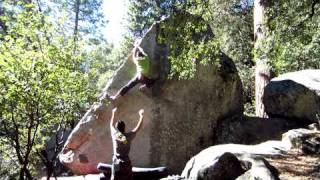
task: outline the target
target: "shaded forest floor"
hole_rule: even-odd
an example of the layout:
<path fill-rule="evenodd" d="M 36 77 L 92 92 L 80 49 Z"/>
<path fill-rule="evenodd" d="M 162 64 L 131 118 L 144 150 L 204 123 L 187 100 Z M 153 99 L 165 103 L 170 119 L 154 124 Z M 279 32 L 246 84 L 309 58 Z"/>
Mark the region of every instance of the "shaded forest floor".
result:
<path fill-rule="evenodd" d="M 279 178 L 282 180 L 311 180 L 320 179 L 320 155 L 309 155 L 303 154 L 296 149 L 293 149 L 289 151 L 287 155 L 278 157 L 270 157 L 266 158 L 267 161 L 279 171 Z"/>
<path fill-rule="evenodd" d="M 320 180 L 320 155 L 316 155 L 312 154 L 308 155 L 304 154 L 297 149 L 291 149 L 286 155 L 278 156 L 273 156 L 265 157 L 266 160 L 279 171 L 279 178 L 282 180 Z M 94 175 L 79 176 L 65 177 L 58 177 L 57 180 L 99 180 L 102 175 Z M 43 178 L 40 180 L 44 180 L 47 178 Z M 50 178 L 51 180 L 56 179 L 54 178 Z"/>

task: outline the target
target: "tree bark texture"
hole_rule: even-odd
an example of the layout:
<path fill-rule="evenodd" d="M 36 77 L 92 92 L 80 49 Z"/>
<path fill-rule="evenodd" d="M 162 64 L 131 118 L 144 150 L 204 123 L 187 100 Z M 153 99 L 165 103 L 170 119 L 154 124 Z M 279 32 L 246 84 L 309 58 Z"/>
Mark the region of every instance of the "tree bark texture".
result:
<path fill-rule="evenodd" d="M 76 45 L 78 40 L 79 28 L 79 20 L 80 8 L 81 0 L 76 0 L 75 3 L 74 11 L 75 11 L 74 29 L 74 42 L 75 46 L 74 49 L 74 54 L 76 51 L 77 47 Z"/>
<path fill-rule="evenodd" d="M 269 65 L 268 64 L 268 60 L 266 54 L 260 53 L 264 51 L 258 51 L 261 47 L 262 42 L 266 37 L 267 29 L 265 21 L 265 9 L 267 5 L 267 0 L 255 0 L 254 3 L 254 34 L 255 42 L 254 47 L 257 53 L 256 53 L 254 58 L 255 58 L 256 65 L 255 70 L 255 110 L 256 116 L 261 117 L 267 117 L 267 114 L 266 114 L 264 105 L 262 101 L 263 98 L 264 88 L 269 82 L 270 80 L 270 73 L 271 69 Z"/>

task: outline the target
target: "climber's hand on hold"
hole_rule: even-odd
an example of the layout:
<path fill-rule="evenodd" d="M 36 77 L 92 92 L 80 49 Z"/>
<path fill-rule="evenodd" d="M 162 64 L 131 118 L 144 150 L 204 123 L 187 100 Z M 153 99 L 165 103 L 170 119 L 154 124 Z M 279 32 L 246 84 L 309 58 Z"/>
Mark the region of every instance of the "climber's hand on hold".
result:
<path fill-rule="evenodd" d="M 143 119 L 144 109 L 140 109 L 139 112 L 139 117 L 140 115 L 139 121 L 136 126 L 132 131 L 132 132 L 136 132 L 135 133 L 139 131 L 141 128 L 143 123 Z"/>
<path fill-rule="evenodd" d="M 118 99 L 119 95 L 113 95 L 115 96 L 111 96 L 110 99 L 114 101 L 114 100 Z"/>
<path fill-rule="evenodd" d="M 141 85 L 139 88 L 140 91 L 144 91 L 148 88 L 147 87 L 144 83 L 144 85 Z"/>
<path fill-rule="evenodd" d="M 144 109 L 140 109 L 139 112 L 140 117 L 142 117 L 144 114 Z"/>

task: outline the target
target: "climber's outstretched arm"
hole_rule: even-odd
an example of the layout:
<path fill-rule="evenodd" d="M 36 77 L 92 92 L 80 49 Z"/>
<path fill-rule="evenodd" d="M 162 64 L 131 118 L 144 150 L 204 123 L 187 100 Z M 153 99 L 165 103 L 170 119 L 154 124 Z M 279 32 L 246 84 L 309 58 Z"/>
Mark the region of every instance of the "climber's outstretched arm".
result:
<path fill-rule="evenodd" d="M 144 113 L 144 109 L 140 109 L 139 114 L 139 121 L 137 125 L 132 131 L 132 132 L 136 133 L 137 132 L 141 129 L 143 122 Z"/>
<path fill-rule="evenodd" d="M 110 121 L 110 129 L 114 128 L 115 121 L 114 120 L 115 114 L 117 110 L 117 108 L 114 108 L 112 111 L 112 115 Z"/>

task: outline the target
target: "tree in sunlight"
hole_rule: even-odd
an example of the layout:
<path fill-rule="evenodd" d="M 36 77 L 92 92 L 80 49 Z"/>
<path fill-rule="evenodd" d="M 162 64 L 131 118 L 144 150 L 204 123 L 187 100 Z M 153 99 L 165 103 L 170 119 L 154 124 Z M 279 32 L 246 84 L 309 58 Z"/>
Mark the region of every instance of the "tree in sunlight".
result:
<path fill-rule="evenodd" d="M 26 4 L 22 2 L 17 4 L 17 9 L 14 13 L 14 22 L 5 16 L 1 16 L 2 21 L 6 23 L 6 33 L 1 35 L 0 52 L 0 133 L 0 150 L 2 158 L 1 173 L 13 179 L 32 179 L 37 176 L 39 167 L 45 165 L 49 177 L 54 172 L 55 166 L 57 161 L 56 157 L 49 156 L 47 149 L 49 140 L 55 137 L 57 145 L 52 153 L 57 153 L 61 147 L 63 138 L 61 133 L 82 116 L 82 111 L 94 98 L 95 90 L 89 87 L 89 75 L 82 70 L 81 65 L 85 59 L 81 54 L 74 54 L 74 40 L 56 34 L 56 27 L 49 23 L 47 17 L 43 17 L 43 14 L 36 10 L 35 4 Z M 83 47 L 79 46 L 79 50 Z"/>

